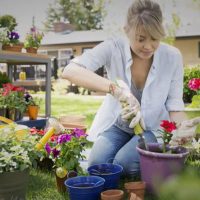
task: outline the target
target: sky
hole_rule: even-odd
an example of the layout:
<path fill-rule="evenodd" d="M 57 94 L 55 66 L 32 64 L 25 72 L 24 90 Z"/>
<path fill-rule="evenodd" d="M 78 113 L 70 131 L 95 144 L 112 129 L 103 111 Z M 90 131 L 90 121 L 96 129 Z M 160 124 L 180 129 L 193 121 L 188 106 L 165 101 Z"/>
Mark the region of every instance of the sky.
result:
<path fill-rule="evenodd" d="M 16 18 L 18 25 L 16 29 L 21 35 L 21 39 L 25 37 L 25 35 L 29 30 L 32 24 L 32 19 L 34 15 L 35 19 L 35 25 L 39 28 L 43 28 L 43 23 L 47 16 L 47 10 L 50 3 L 53 4 L 56 0 L 0 0 L 0 15 L 8 14 L 12 15 Z M 194 4 L 192 0 L 155 0 L 160 3 L 166 23 L 170 24 L 171 17 L 171 13 L 175 12 L 180 16 L 181 20 L 181 32 L 193 31 L 200 34 L 200 20 L 196 20 L 200 18 L 200 5 Z M 109 1 L 110 3 L 106 5 L 107 16 L 105 17 L 104 24 L 104 28 L 112 32 L 123 29 L 123 25 L 125 21 L 126 13 L 130 4 L 134 1 L 132 0 L 106 0 L 107 2 Z"/>

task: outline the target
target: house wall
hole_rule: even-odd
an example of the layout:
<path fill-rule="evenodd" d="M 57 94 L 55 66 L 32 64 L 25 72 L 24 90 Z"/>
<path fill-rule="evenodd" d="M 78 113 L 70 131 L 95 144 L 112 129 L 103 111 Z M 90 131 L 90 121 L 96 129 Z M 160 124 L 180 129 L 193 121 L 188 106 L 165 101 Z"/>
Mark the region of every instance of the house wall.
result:
<path fill-rule="evenodd" d="M 199 58 L 200 50 L 199 44 L 200 42 L 200 36 L 198 37 L 188 37 L 176 38 L 174 45 L 176 47 L 180 50 L 183 56 L 183 59 L 184 65 L 191 65 L 200 64 L 200 56 Z M 68 49 L 68 48 L 73 50 L 74 56 L 77 56 L 82 54 L 84 50 L 85 49 L 90 48 L 92 48 L 101 42 L 87 42 L 89 43 L 70 44 L 52 45 L 46 45 L 41 46 L 39 50 L 56 51 L 60 50 L 61 49 Z"/>
<path fill-rule="evenodd" d="M 183 56 L 183 61 L 185 65 L 193 65 L 200 64 L 200 59 L 199 54 L 200 49 L 199 45 L 200 39 L 200 35 L 199 37 L 193 38 L 177 38 L 174 44 L 174 46 L 178 48 L 181 52 Z"/>
<path fill-rule="evenodd" d="M 73 50 L 74 54 L 74 56 L 76 56 L 81 55 L 84 50 L 85 49 L 90 48 L 92 48 L 101 42 L 87 42 L 89 43 L 84 43 L 72 44 L 68 44 L 52 45 L 45 45 L 41 46 L 39 50 L 47 50 L 47 51 L 49 50 L 54 51 L 52 50 L 68 49 L 68 48 Z"/>

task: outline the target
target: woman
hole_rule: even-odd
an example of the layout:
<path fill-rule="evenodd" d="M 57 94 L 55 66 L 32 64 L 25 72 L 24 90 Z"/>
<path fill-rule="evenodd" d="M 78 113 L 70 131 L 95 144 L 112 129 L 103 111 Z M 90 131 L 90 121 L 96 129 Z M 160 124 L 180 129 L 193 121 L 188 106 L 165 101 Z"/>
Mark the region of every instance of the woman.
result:
<path fill-rule="evenodd" d="M 139 171 L 139 157 L 136 148 L 138 141 L 138 136 L 134 134 L 133 128 L 139 121 L 145 130 L 143 134 L 147 142 L 156 142 L 156 138 L 153 132 L 159 128 L 160 121 L 169 119 L 178 123 L 186 119 L 183 113 L 184 105 L 182 100 L 183 82 L 183 71 L 182 56 L 178 49 L 168 45 L 160 43 L 161 39 L 166 35 L 162 24 L 162 13 L 158 4 L 150 0 L 137 0 L 129 7 L 125 29 L 128 40 L 123 38 L 113 38 L 103 42 L 81 56 L 74 59 L 64 70 L 62 77 L 67 79 L 80 86 L 93 90 L 107 93 L 106 97 L 96 116 L 90 131 L 90 139 L 96 140 L 93 146 L 89 160 L 89 165 L 108 162 L 108 160 L 119 163 L 124 167 L 124 174 L 129 176 L 135 176 Z M 92 72 L 103 66 L 106 67 L 108 79 L 99 76 Z M 116 79 L 122 79 L 129 89 L 115 84 Z M 120 105 L 121 101 L 125 102 L 125 109 Z"/>

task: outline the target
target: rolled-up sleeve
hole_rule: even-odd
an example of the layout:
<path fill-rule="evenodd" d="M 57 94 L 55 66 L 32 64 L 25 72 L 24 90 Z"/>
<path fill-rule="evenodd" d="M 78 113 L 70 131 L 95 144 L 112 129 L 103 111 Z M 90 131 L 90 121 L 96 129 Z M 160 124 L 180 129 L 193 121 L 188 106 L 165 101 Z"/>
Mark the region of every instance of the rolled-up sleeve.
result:
<path fill-rule="evenodd" d="M 180 52 L 177 52 L 175 62 L 176 62 L 175 67 L 176 67 L 173 74 L 171 75 L 173 76 L 171 82 L 168 97 L 166 103 L 166 109 L 169 111 L 182 111 L 184 110 L 183 93 L 183 77 L 184 73 L 182 57 Z"/>
<path fill-rule="evenodd" d="M 113 43 L 111 39 L 110 39 L 101 43 L 92 49 L 89 50 L 82 54 L 82 55 L 75 58 L 70 61 L 74 63 L 75 63 L 81 66 L 90 70 L 95 71 L 103 66 L 109 66 L 111 58 L 112 53 Z"/>

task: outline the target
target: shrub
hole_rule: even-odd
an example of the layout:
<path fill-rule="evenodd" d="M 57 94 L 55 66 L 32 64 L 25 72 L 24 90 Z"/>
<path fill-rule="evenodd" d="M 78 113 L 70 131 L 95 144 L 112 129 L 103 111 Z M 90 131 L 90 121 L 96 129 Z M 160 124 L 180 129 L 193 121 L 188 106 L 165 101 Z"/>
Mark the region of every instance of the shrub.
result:
<path fill-rule="evenodd" d="M 193 78 L 199 78 L 200 76 L 200 65 L 195 65 L 197 66 L 191 66 L 193 67 L 186 66 L 184 70 L 184 84 L 183 95 L 183 99 L 185 103 L 191 103 L 192 101 L 192 97 L 197 93 L 194 91 L 190 90 L 190 88 L 188 86 L 189 80 L 191 80 Z"/>

